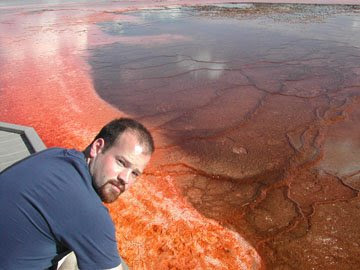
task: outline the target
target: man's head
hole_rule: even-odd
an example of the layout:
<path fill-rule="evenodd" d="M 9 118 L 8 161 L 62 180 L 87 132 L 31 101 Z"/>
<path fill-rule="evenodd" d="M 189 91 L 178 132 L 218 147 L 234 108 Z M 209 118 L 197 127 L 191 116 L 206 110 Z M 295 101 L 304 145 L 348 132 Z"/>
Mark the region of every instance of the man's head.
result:
<path fill-rule="evenodd" d="M 103 127 L 92 143 L 86 148 L 85 153 L 89 167 L 90 173 L 93 179 L 93 184 L 98 194 L 104 202 L 109 203 L 115 201 L 121 193 L 128 189 L 135 181 L 137 177 L 141 174 L 149 161 L 154 149 L 154 143 L 151 135 L 147 129 L 141 124 L 135 120 L 124 118 L 120 118 L 112 121 Z"/>

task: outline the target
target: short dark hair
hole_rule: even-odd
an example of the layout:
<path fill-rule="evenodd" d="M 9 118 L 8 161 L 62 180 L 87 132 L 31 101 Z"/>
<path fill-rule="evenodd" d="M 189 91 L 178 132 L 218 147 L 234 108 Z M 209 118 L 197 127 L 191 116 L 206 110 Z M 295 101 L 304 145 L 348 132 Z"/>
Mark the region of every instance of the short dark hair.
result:
<path fill-rule="evenodd" d="M 119 118 L 113 120 L 104 126 L 97 135 L 94 140 L 100 138 L 104 139 L 105 143 L 104 147 L 104 151 L 111 147 L 119 136 L 126 131 L 134 132 L 137 136 L 140 143 L 146 147 L 149 154 L 153 153 L 155 148 L 154 143 L 152 136 L 148 130 L 139 122 L 133 119 L 127 118 Z"/>

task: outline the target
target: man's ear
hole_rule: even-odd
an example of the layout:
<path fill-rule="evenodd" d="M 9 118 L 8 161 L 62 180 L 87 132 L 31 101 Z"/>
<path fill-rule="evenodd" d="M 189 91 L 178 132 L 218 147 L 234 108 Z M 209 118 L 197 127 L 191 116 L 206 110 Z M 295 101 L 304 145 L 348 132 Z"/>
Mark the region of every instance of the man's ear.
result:
<path fill-rule="evenodd" d="M 92 158 L 96 157 L 97 154 L 101 152 L 105 145 L 105 142 L 103 138 L 99 138 L 97 139 L 93 142 L 91 146 L 89 156 L 90 154 L 90 158 Z"/>

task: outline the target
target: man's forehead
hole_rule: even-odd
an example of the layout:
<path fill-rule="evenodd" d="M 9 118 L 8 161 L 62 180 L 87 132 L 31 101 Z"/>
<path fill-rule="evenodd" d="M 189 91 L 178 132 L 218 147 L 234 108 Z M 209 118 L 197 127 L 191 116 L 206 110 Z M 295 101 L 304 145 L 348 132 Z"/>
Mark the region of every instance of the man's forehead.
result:
<path fill-rule="evenodd" d="M 140 144 L 140 142 L 138 134 L 136 134 L 136 132 L 129 130 L 125 130 L 125 131 L 119 134 L 116 138 L 114 142 L 114 144 L 123 142 L 124 141 L 131 141 Z"/>
<path fill-rule="evenodd" d="M 139 155 L 140 154 L 145 153 L 145 151 L 144 146 L 143 146 L 139 144 L 135 145 L 135 150 L 134 148 L 135 154 Z"/>
<path fill-rule="evenodd" d="M 151 154 L 148 150 L 148 146 L 141 139 L 141 138 L 136 132 L 129 130 L 130 131 L 125 131 L 118 136 L 115 141 L 111 147 L 124 150 L 131 151 L 136 155 L 138 155 L 142 154 L 151 156 Z"/>
<path fill-rule="evenodd" d="M 134 150 L 136 154 L 141 154 L 141 153 L 152 156 L 151 155 L 149 151 L 149 147 L 139 134 L 135 131 L 129 129 L 118 135 L 116 139 L 114 144 L 129 144 L 134 145 Z"/>

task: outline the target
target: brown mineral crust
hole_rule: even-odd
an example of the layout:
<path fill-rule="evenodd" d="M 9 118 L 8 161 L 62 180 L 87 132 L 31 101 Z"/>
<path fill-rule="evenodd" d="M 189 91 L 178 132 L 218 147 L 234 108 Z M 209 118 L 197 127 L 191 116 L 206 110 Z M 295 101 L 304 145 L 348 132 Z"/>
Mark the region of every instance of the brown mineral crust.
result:
<path fill-rule="evenodd" d="M 252 87 L 236 87 L 215 92 L 215 96 L 207 103 L 201 106 L 194 108 L 191 115 L 186 115 L 183 117 L 175 119 L 170 123 L 168 123 L 165 127 L 170 130 L 176 130 L 180 136 L 183 131 L 183 127 L 192 126 L 197 128 L 188 128 L 190 134 L 196 136 L 209 135 L 207 134 L 201 134 L 201 130 L 215 132 L 218 130 L 222 130 L 233 126 L 245 119 L 249 113 L 257 107 L 262 96 L 261 92 Z M 227 103 L 227 108 L 225 111 L 223 105 Z M 211 121 L 208 121 L 209 118 L 215 120 Z"/>
<path fill-rule="evenodd" d="M 314 146 L 319 148 L 321 158 L 315 163 L 311 163 L 307 166 L 298 168 L 294 167 L 287 172 L 284 182 L 289 188 L 287 198 L 293 202 L 297 209 L 298 216 L 292 225 L 286 230 L 258 242 L 261 246 L 257 249 L 266 253 L 266 265 L 271 268 L 278 267 L 301 269 L 307 269 L 313 267 L 317 269 L 354 269 L 360 262 L 355 254 L 359 252 L 358 240 L 360 232 L 357 228 L 359 200 L 359 190 L 356 178 L 359 170 L 357 152 L 338 144 L 337 142 L 358 137 L 358 132 L 353 130 L 357 125 L 359 119 L 358 98 L 354 98 L 346 107 L 342 101 L 327 112 L 340 108 L 341 114 L 346 115 L 339 119 L 329 115 L 323 119 L 322 131 L 324 139 Z M 352 149 L 359 149 L 357 145 L 352 145 Z M 293 165 L 298 164 L 296 158 Z M 355 179 L 349 181 L 354 175 Z"/>
<path fill-rule="evenodd" d="M 181 152 L 177 152 L 176 148 L 174 148 L 168 161 L 169 163 L 181 159 L 187 159 L 188 165 L 198 168 L 205 168 L 208 174 L 212 174 L 234 178 L 246 178 L 264 174 L 270 171 L 281 171 L 284 167 L 288 166 L 288 160 L 294 155 L 294 150 L 288 145 L 285 135 L 290 130 L 295 129 L 299 126 L 306 126 L 312 122 L 315 118 L 314 111 L 308 110 L 309 107 L 314 105 L 306 100 L 278 95 L 278 96 L 268 96 L 248 111 L 252 112 L 248 114 L 242 119 L 237 120 L 241 123 L 235 127 L 229 127 L 227 131 L 220 132 L 207 140 L 201 139 L 192 139 L 180 144 L 182 148 Z M 219 116 L 215 114 L 212 118 L 214 122 L 231 122 L 232 116 L 230 113 L 225 119 L 224 114 Z M 246 155 L 237 153 L 235 149 L 241 147 L 246 149 Z M 223 108 L 227 103 L 219 103 L 218 107 Z M 200 122 L 194 122 L 193 125 L 201 125 Z M 300 116 L 299 111 L 305 111 Z M 211 141 L 211 147 L 208 146 Z M 285 127 L 283 123 L 287 123 Z"/>
<path fill-rule="evenodd" d="M 353 230 L 358 226 L 359 218 L 358 212 L 360 205 L 359 197 L 348 201 L 328 203 L 320 203 L 315 205 L 314 214 L 309 225 L 305 222 L 299 224 L 298 228 L 275 239 L 267 244 L 268 254 L 274 254 L 267 257 L 267 265 L 270 269 L 274 268 L 285 269 L 309 269 L 313 268 L 320 269 L 356 269 L 359 264 L 359 260 L 358 255 L 360 251 L 360 247 L 359 243 L 360 235 L 359 230 Z M 301 226 L 303 229 L 299 230 Z"/>
<path fill-rule="evenodd" d="M 360 146 L 359 141 L 359 133 L 357 127 L 360 120 L 360 113 L 359 104 L 360 100 L 359 96 L 354 96 L 352 100 L 348 98 L 346 102 L 339 106 L 339 110 L 338 117 L 333 117 L 333 114 L 329 113 L 327 117 L 334 121 L 334 124 L 330 126 L 323 146 L 324 156 L 318 166 L 319 168 L 324 170 L 329 173 L 334 174 L 341 178 L 347 178 L 356 176 L 360 168 L 359 164 L 360 160 L 360 156 L 358 150 Z"/>
<path fill-rule="evenodd" d="M 269 233 L 273 233 L 285 227 L 290 225 L 292 220 L 297 216 L 296 206 L 286 198 L 286 188 L 281 189 L 271 190 L 266 191 L 266 196 L 260 203 L 253 207 L 253 212 L 252 216 L 249 221 L 251 224 L 258 232 L 267 234 Z"/>
<path fill-rule="evenodd" d="M 300 174 L 291 176 L 292 179 L 287 179 L 290 188 L 289 195 L 291 199 L 297 202 L 303 213 L 308 215 L 312 213 L 314 203 L 348 200 L 348 199 L 356 197 L 358 192 L 350 187 L 344 184 L 342 180 L 332 175 L 323 172 L 311 171 L 307 171 L 303 170 Z"/>

